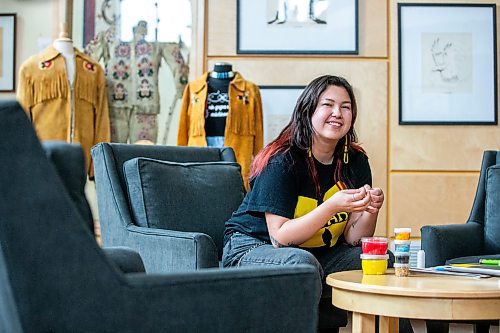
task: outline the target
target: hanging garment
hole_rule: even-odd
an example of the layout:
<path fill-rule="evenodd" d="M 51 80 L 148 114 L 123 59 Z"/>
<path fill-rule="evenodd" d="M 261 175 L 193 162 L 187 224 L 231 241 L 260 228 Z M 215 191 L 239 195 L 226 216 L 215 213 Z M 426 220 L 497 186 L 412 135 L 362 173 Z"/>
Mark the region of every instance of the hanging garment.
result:
<path fill-rule="evenodd" d="M 87 45 L 85 51 L 96 60 L 104 62 L 107 87 L 107 92 L 111 118 L 112 142 L 133 142 L 143 139 L 157 142 L 158 123 L 156 117 L 160 112 L 160 99 L 159 72 L 162 60 L 166 62 L 172 73 L 175 93 L 172 103 L 169 107 L 169 117 L 166 121 L 171 122 L 171 114 L 176 102 L 181 96 L 186 83 L 189 69 L 184 60 L 179 43 L 171 42 L 147 42 L 144 37 L 127 42 L 121 41 L 111 29 L 100 33 Z M 151 126 L 143 127 L 141 120 L 136 118 L 147 118 Z M 124 110 L 128 117 L 123 119 Z"/>
<path fill-rule="evenodd" d="M 248 180 L 250 165 L 253 158 L 263 147 L 263 125 L 261 96 L 258 86 L 244 79 L 238 72 L 229 84 L 229 108 L 224 136 L 224 146 L 233 148 L 237 161 L 241 165 L 243 178 L 248 191 Z M 184 91 L 181 105 L 179 127 L 177 144 L 185 146 L 207 146 L 205 127 L 206 108 L 208 87 L 207 82 L 208 72 L 197 79 L 189 83 Z"/>
<path fill-rule="evenodd" d="M 75 49 L 75 77 L 73 87 L 69 83 L 66 73 L 66 67 L 63 55 L 52 46 L 50 46 L 39 54 L 32 56 L 21 65 L 17 93 L 18 99 L 33 123 L 40 140 L 59 140 L 80 143 L 85 151 L 88 172 L 91 179 L 93 178 L 93 170 L 91 162 L 90 150 L 92 146 L 100 142 L 109 142 L 110 138 L 109 118 L 106 94 L 104 73 L 100 65 L 83 53 Z"/>

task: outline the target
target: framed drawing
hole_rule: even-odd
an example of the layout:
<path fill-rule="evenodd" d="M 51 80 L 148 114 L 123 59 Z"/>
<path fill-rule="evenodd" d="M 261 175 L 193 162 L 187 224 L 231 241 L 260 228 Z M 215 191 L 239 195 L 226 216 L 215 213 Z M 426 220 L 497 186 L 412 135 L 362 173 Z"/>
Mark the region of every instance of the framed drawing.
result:
<path fill-rule="evenodd" d="M 306 86 L 259 86 L 260 90 L 263 108 L 263 120 L 264 146 L 276 138 L 284 127 L 289 123 L 297 100 L 305 87 Z"/>
<path fill-rule="evenodd" d="M 11 92 L 15 91 L 15 62 L 16 54 L 15 56 L 16 40 L 16 14 L 0 14 L 0 92 Z"/>
<path fill-rule="evenodd" d="M 358 54 L 358 0 L 264 0 L 260 1 L 250 0 L 237 0 L 237 54 Z"/>
<path fill-rule="evenodd" d="M 494 125 L 498 122 L 497 103 L 496 9 L 495 4 L 419 4 L 399 3 L 398 7 L 399 57 L 399 124 L 428 125 Z"/>

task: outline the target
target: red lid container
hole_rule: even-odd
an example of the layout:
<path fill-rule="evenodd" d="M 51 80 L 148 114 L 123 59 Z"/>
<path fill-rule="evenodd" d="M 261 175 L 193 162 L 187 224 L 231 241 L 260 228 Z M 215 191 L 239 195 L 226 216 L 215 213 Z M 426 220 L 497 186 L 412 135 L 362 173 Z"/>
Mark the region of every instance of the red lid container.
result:
<path fill-rule="evenodd" d="M 379 255 L 383 255 L 386 254 L 388 246 L 388 239 L 384 237 L 364 237 L 361 239 L 362 243 L 362 252 L 365 254 Z"/>

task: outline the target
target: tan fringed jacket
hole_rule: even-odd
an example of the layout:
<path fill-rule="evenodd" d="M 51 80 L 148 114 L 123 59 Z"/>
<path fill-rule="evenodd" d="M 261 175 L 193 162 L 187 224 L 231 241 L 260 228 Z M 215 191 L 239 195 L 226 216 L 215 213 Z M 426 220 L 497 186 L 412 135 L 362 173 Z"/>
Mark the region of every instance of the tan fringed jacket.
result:
<path fill-rule="evenodd" d="M 85 152 L 89 176 L 93 179 L 93 171 L 90 154 L 91 147 L 100 142 L 109 142 L 110 136 L 109 115 L 106 94 L 104 73 L 100 65 L 89 57 L 75 49 L 75 78 L 72 90 L 67 77 L 64 57 L 54 47 L 50 46 L 40 53 L 31 57 L 23 63 L 20 69 L 17 97 L 33 123 L 40 140 L 59 140 L 80 143 Z"/>
<path fill-rule="evenodd" d="M 228 88 L 229 104 L 229 109 L 226 122 L 224 145 L 233 148 L 237 161 L 241 165 L 243 178 L 248 191 L 248 180 L 250 165 L 254 156 L 263 148 L 263 130 L 262 103 L 259 88 L 251 82 L 244 80 L 240 74 L 236 73 Z M 184 146 L 207 146 L 205 130 L 205 112 L 208 86 L 207 82 L 208 72 L 190 83 L 185 88 L 182 100 L 177 144 Z"/>

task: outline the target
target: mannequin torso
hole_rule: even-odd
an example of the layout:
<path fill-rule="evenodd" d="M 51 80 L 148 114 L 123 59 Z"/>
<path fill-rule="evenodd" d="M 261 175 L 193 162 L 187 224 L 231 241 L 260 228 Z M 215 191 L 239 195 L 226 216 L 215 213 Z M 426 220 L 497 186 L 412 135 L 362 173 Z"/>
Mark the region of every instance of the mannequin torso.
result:
<path fill-rule="evenodd" d="M 75 67 L 74 50 L 72 40 L 68 38 L 57 38 L 53 43 L 53 47 L 60 52 L 63 56 L 65 60 L 67 77 L 70 84 L 72 86 L 74 82 L 75 74 Z"/>
<path fill-rule="evenodd" d="M 213 70 L 210 74 L 210 78 L 221 79 L 231 79 L 234 77 L 234 73 L 232 70 L 232 65 L 228 63 L 216 63 L 214 66 Z"/>
<path fill-rule="evenodd" d="M 225 63 L 216 63 L 214 69 L 210 74 L 207 81 L 208 89 L 207 104 L 207 108 L 205 112 L 205 128 L 208 146 L 222 146 L 225 131 L 227 115 L 229 111 L 229 99 L 228 95 L 229 85 L 234 75 L 231 64 Z M 212 143 L 210 138 L 216 138 L 217 142 Z"/>

